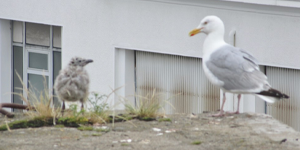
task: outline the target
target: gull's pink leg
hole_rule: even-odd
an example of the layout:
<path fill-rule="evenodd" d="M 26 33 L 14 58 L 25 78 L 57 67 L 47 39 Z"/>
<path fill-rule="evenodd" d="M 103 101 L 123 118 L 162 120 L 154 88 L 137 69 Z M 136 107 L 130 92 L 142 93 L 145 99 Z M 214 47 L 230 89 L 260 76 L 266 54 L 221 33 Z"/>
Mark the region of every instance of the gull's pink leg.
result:
<path fill-rule="evenodd" d="M 227 112 L 225 113 L 234 114 L 239 114 L 239 106 L 240 104 L 241 94 L 238 94 L 237 98 L 238 97 L 237 111 L 233 112 Z"/>
<path fill-rule="evenodd" d="M 224 91 L 223 94 L 223 100 L 220 111 L 220 112 L 211 116 L 216 117 L 224 116 L 224 112 L 223 108 L 226 100 L 226 96 Z"/>
<path fill-rule="evenodd" d="M 236 114 L 239 114 L 239 108 L 241 96 L 241 94 L 238 94 L 238 104 Z"/>

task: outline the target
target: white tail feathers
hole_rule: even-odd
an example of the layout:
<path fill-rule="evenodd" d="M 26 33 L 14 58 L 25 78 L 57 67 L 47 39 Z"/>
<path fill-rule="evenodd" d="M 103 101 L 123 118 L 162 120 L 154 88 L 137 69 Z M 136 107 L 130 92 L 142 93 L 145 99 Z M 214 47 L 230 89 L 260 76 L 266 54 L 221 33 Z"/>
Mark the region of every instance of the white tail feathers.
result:
<path fill-rule="evenodd" d="M 256 93 L 256 97 L 257 96 L 263 100 L 269 103 L 273 103 L 280 100 L 281 99 L 273 97 L 258 95 Z"/>

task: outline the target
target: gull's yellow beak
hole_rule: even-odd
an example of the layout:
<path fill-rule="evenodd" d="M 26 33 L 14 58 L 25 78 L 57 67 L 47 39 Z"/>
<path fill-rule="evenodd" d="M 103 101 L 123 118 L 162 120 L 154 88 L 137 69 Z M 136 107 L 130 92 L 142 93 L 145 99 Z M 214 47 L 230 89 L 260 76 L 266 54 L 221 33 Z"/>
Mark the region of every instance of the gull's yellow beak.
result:
<path fill-rule="evenodd" d="M 189 32 L 189 35 L 192 36 L 196 35 L 196 34 L 200 33 L 201 29 L 202 28 L 197 29 L 199 28 L 195 29 Z"/>

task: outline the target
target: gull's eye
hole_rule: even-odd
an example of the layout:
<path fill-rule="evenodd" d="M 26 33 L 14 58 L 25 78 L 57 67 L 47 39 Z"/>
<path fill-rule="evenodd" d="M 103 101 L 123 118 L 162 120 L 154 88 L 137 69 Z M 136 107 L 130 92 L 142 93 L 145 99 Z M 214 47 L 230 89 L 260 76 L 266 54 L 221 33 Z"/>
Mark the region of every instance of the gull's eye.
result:
<path fill-rule="evenodd" d="M 206 25 L 208 22 L 207 21 L 202 24 Z"/>

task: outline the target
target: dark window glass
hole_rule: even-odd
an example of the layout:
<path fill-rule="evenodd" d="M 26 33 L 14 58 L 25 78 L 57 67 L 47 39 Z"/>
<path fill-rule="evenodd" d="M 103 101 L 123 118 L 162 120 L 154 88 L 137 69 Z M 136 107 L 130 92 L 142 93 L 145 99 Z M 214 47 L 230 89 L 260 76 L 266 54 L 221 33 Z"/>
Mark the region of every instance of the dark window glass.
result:
<path fill-rule="evenodd" d="M 13 49 L 13 92 L 16 93 L 23 93 L 22 89 L 23 89 L 22 81 L 21 80 L 23 79 L 23 49 L 22 47 L 14 46 Z M 13 94 L 13 103 L 22 104 L 23 104 L 23 100 L 22 102 L 21 97 L 15 94 Z M 20 81 L 19 77 L 17 75 L 17 73 L 18 73 L 21 79 Z"/>
<path fill-rule="evenodd" d="M 61 69 L 61 52 L 54 51 L 53 54 L 53 86 L 55 81 L 55 80 Z M 55 91 L 54 93 L 54 100 L 53 98 L 54 106 L 56 107 L 60 107 L 61 105 L 57 97 L 56 96 Z"/>
<path fill-rule="evenodd" d="M 47 54 L 43 54 L 39 53 L 29 52 L 29 67 L 32 68 L 39 69 L 48 70 L 48 56 Z"/>
<path fill-rule="evenodd" d="M 48 80 L 49 82 L 48 76 L 45 76 L 33 74 L 28 74 L 28 87 L 31 92 L 31 94 L 33 94 L 33 92 L 36 97 L 36 99 L 31 97 L 28 94 L 28 98 L 31 104 L 33 104 L 36 102 L 34 101 L 40 100 L 39 98 L 41 94 L 45 94 L 45 91 L 46 89 L 48 93 Z"/>

